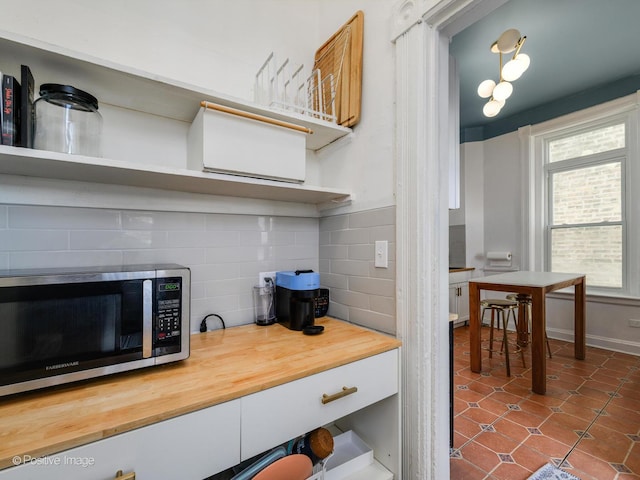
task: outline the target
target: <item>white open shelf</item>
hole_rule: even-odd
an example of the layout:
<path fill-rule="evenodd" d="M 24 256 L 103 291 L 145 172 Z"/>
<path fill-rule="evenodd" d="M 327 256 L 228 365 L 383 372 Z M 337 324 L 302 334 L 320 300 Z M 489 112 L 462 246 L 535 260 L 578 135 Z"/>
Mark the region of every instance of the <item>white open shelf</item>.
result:
<path fill-rule="evenodd" d="M 306 150 L 317 150 L 350 133 L 351 129 L 322 120 L 298 114 L 278 111 L 211 91 L 96 58 L 12 33 L 0 31 L 0 57 L 5 71 L 18 74 L 21 64 L 29 65 L 36 79 L 36 88 L 45 80 L 65 84 L 83 86 L 98 99 L 100 103 L 183 122 L 191 123 L 204 100 L 307 127 L 314 132 L 306 136 Z M 349 201 L 349 192 L 331 188 L 196 171 L 185 168 L 166 167 L 105 158 L 97 158 L 5 146 L 0 146 L 0 174 L 5 174 L 153 188 L 204 194 L 315 204 Z"/>
<path fill-rule="evenodd" d="M 283 182 L 165 167 L 133 164 L 129 162 L 67 154 L 16 147 L 0 146 L 0 173 L 4 174 L 131 186 L 149 188 L 164 189 L 194 193 L 316 204 L 348 201 L 350 197 L 349 192 L 313 186 Z"/>

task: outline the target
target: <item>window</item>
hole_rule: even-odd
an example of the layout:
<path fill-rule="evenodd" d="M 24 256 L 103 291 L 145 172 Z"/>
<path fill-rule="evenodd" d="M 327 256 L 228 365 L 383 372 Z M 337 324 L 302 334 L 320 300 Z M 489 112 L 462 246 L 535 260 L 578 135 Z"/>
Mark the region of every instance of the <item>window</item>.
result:
<path fill-rule="evenodd" d="M 531 137 L 535 162 L 531 182 L 535 193 L 532 197 L 532 211 L 536 226 L 531 242 L 533 266 L 548 271 L 586 273 L 588 292 L 616 296 L 640 296 L 638 281 L 638 251 L 640 247 L 638 207 L 640 196 L 628 187 L 638 182 L 637 126 L 635 96 L 624 101 L 618 101 L 549 122 L 540 128 L 538 135 L 533 127 Z"/>
<path fill-rule="evenodd" d="M 587 273 L 590 286 L 622 289 L 623 285 L 623 236 L 624 226 L 623 215 L 622 178 L 623 162 L 626 158 L 625 145 L 625 124 L 621 123 L 613 126 L 599 127 L 584 133 L 574 134 L 567 137 L 548 141 L 547 163 L 545 167 L 547 186 L 547 253 L 546 262 L 549 271 Z"/>

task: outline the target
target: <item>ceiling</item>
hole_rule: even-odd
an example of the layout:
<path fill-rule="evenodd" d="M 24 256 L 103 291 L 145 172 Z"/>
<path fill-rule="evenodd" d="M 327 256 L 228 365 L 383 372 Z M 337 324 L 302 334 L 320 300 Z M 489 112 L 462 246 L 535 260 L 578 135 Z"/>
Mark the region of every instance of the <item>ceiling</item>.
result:
<path fill-rule="evenodd" d="M 460 84 L 460 122 L 463 141 L 465 130 L 470 140 L 479 140 L 514 130 L 523 125 L 532 124 L 640 90 L 640 29 L 637 24 L 640 17 L 640 0 L 511 0 L 451 38 L 450 52 L 456 60 Z M 520 79 L 513 82 L 513 93 L 497 116 L 489 119 L 482 114 L 482 106 L 487 102 L 476 94 L 479 82 L 490 78 L 498 82 L 499 72 L 499 55 L 490 52 L 490 46 L 506 29 L 515 28 L 528 38 L 521 50 L 532 58 L 530 66 Z"/>

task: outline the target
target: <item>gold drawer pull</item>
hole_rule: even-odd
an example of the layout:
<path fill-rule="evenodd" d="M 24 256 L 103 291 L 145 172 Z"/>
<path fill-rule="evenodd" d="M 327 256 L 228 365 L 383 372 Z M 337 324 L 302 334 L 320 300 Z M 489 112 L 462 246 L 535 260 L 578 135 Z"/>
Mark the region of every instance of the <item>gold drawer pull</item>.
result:
<path fill-rule="evenodd" d="M 331 395 L 323 394 L 322 399 L 322 404 L 326 404 L 333 401 L 354 393 L 358 391 L 357 387 L 349 387 L 343 386 L 342 391 Z"/>
<path fill-rule="evenodd" d="M 122 470 L 118 470 L 114 478 L 120 480 L 135 480 L 136 477 L 135 472 L 131 472 L 126 474 L 123 474 Z"/>

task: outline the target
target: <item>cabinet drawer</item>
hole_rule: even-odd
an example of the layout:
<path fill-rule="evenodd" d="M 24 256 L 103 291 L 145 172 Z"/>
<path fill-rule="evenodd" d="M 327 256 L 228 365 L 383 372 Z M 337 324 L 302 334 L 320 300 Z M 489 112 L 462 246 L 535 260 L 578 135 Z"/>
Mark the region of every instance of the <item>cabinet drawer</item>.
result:
<path fill-rule="evenodd" d="M 329 423 L 398 392 L 398 353 L 396 349 L 263 391 L 242 398 L 241 435 L 241 456 L 244 460 L 325 424 Z M 344 387 L 356 387 L 357 391 L 323 404 L 323 393 L 330 396 L 342 391 Z"/>
<path fill-rule="evenodd" d="M 229 402 L 161 422 L 65 451 L 55 455 L 38 459 L 20 459 L 25 464 L 0 471 L 0 480 L 84 480 L 113 479 L 118 470 L 128 473 L 134 471 L 138 480 L 199 480 L 239 463 L 240 442 L 238 425 L 240 420 L 240 400 Z"/>

